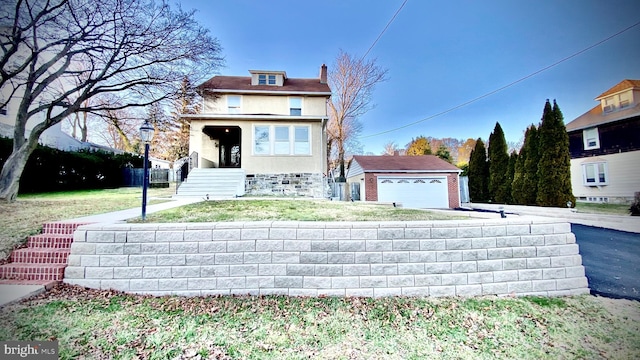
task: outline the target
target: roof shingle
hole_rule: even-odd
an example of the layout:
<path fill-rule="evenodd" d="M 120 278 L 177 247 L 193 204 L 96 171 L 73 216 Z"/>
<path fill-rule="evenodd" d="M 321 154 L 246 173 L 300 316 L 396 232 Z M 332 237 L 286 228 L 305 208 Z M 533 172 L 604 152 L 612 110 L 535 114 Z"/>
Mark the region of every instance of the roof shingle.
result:
<path fill-rule="evenodd" d="M 412 156 L 359 156 L 357 155 L 352 157 L 362 168 L 365 172 L 370 171 L 403 171 L 401 170 L 412 171 L 420 170 L 427 171 L 442 171 L 447 172 L 456 171 L 460 171 L 460 169 L 434 155 Z"/>
<path fill-rule="evenodd" d="M 304 78 L 285 78 L 283 86 L 261 85 L 251 85 L 251 77 L 247 76 L 215 76 L 197 87 L 203 89 L 215 91 L 218 90 L 252 91 L 264 91 L 273 92 L 294 93 L 301 92 L 312 93 L 316 92 L 323 93 L 330 93 L 331 91 L 328 84 L 321 83 L 319 78 L 312 79 Z"/>
<path fill-rule="evenodd" d="M 625 79 L 610 89 L 603 93 L 594 99 L 598 100 L 605 97 L 619 92 L 624 90 L 636 88 L 640 89 L 640 80 Z"/>

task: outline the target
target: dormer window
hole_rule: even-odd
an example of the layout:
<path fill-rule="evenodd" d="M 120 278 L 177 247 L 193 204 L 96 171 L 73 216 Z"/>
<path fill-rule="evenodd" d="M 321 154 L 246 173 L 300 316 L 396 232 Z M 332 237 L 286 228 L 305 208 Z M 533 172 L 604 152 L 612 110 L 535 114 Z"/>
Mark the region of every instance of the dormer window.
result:
<path fill-rule="evenodd" d="M 283 71 L 277 71 L 255 70 L 250 70 L 251 76 L 251 84 L 254 85 L 280 86 L 284 86 L 283 85 L 286 79 L 286 73 Z"/>
<path fill-rule="evenodd" d="M 629 100 L 622 100 L 620 103 L 620 108 L 622 109 L 630 106 L 630 104 Z"/>
<path fill-rule="evenodd" d="M 258 77 L 258 84 L 261 85 L 276 85 L 276 76 L 271 74 L 267 75 L 268 74 L 259 74 Z"/>

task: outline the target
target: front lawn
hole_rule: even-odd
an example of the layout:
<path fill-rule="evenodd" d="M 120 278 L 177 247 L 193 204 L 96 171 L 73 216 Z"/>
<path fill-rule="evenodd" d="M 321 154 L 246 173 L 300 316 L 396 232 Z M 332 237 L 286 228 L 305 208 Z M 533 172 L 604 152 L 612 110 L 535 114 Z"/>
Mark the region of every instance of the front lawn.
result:
<path fill-rule="evenodd" d="M 628 300 L 614 300 L 586 295 L 566 298 L 509 298 L 487 297 L 462 299 L 458 298 L 386 298 L 374 299 L 352 298 L 217 297 L 198 298 L 135 296 L 108 291 L 86 290 L 77 287 L 61 286 L 35 299 L 0 309 L 0 339 L 23 340 L 59 340 L 61 359 L 89 358 L 102 359 L 196 359 L 198 355 L 204 359 L 547 359 L 640 359 L 640 303 Z"/>
<path fill-rule="evenodd" d="M 42 228 L 42 224 L 46 222 L 63 220 L 114 211 L 122 210 L 141 206 L 142 188 L 122 188 L 118 189 L 94 190 L 35 194 L 20 195 L 14 203 L 0 203 L 0 260 L 5 259 L 13 248 L 25 242 L 28 236 L 39 233 Z M 148 197 L 168 197 L 175 192 L 175 187 L 160 189 L 149 189 Z M 149 204 L 163 201 L 153 200 Z"/>
<path fill-rule="evenodd" d="M 576 211 L 580 213 L 592 213 L 596 214 L 619 215 L 630 215 L 630 205 L 620 204 L 598 203 L 576 202 Z"/>
<path fill-rule="evenodd" d="M 189 205 L 147 215 L 147 222 L 171 223 L 176 222 L 209 222 L 232 221 L 262 221 L 266 220 L 281 221 L 401 221 L 434 220 L 469 219 L 466 217 L 422 210 L 397 208 L 390 205 L 381 205 L 359 202 L 345 202 L 322 200 L 284 200 L 273 199 L 247 200 L 240 199 L 236 200 L 208 201 Z M 141 220 L 134 218 L 134 222 Z"/>

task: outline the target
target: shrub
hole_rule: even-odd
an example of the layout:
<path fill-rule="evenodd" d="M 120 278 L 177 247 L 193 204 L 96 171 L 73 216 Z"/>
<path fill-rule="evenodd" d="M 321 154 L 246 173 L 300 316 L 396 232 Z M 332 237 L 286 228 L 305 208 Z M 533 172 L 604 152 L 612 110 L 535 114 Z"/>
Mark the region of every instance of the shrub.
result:
<path fill-rule="evenodd" d="M 640 216 L 640 192 L 636 192 L 635 194 L 633 203 L 631 205 L 629 210 L 632 216 Z"/>

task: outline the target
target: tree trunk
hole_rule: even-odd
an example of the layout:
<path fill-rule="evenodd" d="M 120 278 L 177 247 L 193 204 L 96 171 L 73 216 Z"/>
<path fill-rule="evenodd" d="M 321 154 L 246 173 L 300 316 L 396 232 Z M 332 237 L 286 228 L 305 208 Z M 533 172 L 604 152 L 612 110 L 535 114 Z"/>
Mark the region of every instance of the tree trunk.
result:
<path fill-rule="evenodd" d="M 340 169 L 340 174 L 338 178 L 339 183 L 340 182 L 346 182 L 345 171 L 344 156 L 345 158 L 344 142 L 340 139 L 338 139 L 338 158 Z"/>
<path fill-rule="evenodd" d="M 37 146 L 38 142 L 37 141 L 25 141 L 19 148 L 15 149 L 4 164 L 0 173 L 0 201 L 7 202 L 12 202 L 16 200 L 19 188 L 19 181 L 28 159 Z"/>

